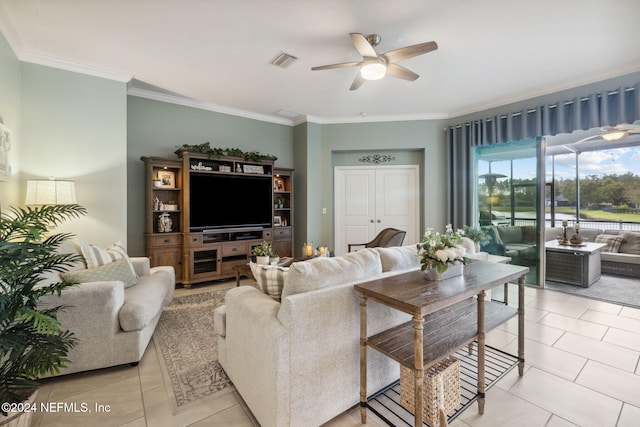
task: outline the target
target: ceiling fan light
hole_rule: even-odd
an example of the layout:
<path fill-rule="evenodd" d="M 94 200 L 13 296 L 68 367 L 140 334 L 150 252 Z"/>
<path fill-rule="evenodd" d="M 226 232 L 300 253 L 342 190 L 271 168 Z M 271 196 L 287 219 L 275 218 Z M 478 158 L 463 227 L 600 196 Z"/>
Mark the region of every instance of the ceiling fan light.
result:
<path fill-rule="evenodd" d="M 378 80 L 383 78 L 386 74 L 386 66 L 379 62 L 375 62 L 362 66 L 360 72 L 362 77 L 366 80 Z"/>
<path fill-rule="evenodd" d="M 625 131 L 614 131 L 603 134 L 602 137 L 603 138 L 608 141 L 616 141 L 621 139 L 627 136 L 627 132 Z"/>

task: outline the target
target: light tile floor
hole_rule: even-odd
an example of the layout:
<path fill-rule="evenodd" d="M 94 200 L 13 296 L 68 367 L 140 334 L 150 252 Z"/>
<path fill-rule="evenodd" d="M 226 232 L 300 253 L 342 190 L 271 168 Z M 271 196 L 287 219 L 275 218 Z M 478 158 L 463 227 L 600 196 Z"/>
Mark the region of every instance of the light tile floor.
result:
<path fill-rule="evenodd" d="M 527 287 L 525 300 L 526 334 L 525 356 L 526 364 L 524 376 L 519 378 L 515 368 L 487 393 L 485 413 L 480 416 L 474 404 L 451 423 L 452 427 L 481 427 L 485 426 L 542 427 L 597 426 L 635 427 L 640 425 L 640 310 L 545 290 Z M 39 393 L 39 400 L 59 404 L 77 404 L 79 412 L 70 412 L 70 407 L 60 407 L 59 412 L 37 413 L 31 426 L 83 426 L 87 425 L 140 427 L 183 426 L 254 426 L 252 419 L 243 408 L 243 402 L 233 392 L 212 401 L 205 400 L 177 414 L 172 414 L 154 346 L 150 344 L 138 367 L 123 366 L 46 380 Z M 488 344 L 515 354 L 517 347 L 517 320 L 513 319 L 487 335 Z M 355 407 L 325 424 L 324 427 L 360 426 L 359 410 Z M 228 282 L 176 290 L 176 295 L 206 291 L 215 286 L 229 286 Z M 386 425 L 369 411 L 366 425 L 379 427 Z M 514 285 L 510 290 L 510 302 L 517 303 Z M 81 403 L 86 403 L 92 413 L 82 413 Z"/>

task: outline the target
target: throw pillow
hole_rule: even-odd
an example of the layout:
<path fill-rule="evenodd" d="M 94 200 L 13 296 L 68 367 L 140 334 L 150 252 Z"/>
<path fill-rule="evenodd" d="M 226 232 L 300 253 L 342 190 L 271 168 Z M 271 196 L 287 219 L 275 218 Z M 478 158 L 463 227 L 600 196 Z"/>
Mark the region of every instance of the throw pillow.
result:
<path fill-rule="evenodd" d="M 81 252 L 86 262 L 87 268 L 92 268 L 104 265 L 123 258 L 127 263 L 135 275 L 135 270 L 128 255 L 121 242 L 117 242 L 105 249 L 99 248 L 91 244 L 81 241 L 80 246 Z"/>
<path fill-rule="evenodd" d="M 383 272 L 392 271 L 396 271 L 414 269 L 420 268 L 420 258 L 418 255 L 416 246 L 415 244 L 401 247 L 377 248 L 374 249 L 379 253 Z"/>
<path fill-rule="evenodd" d="M 288 267 L 283 267 L 267 265 L 261 265 L 251 262 L 250 267 L 255 278 L 259 289 L 266 294 L 269 295 L 277 301 L 280 301 L 286 275 L 289 269 Z"/>
<path fill-rule="evenodd" d="M 622 242 L 620 246 L 619 252 L 631 254 L 640 255 L 640 232 L 635 232 L 630 231 L 621 233 Z"/>
<path fill-rule="evenodd" d="M 116 261 L 97 267 L 61 273 L 61 276 L 65 281 L 73 283 L 80 283 L 104 281 L 119 281 L 123 282 L 125 289 L 137 283 L 137 278 L 131 269 L 126 260 L 121 259 Z"/>
<path fill-rule="evenodd" d="M 618 253 L 623 239 L 622 236 L 617 235 L 603 234 L 598 234 L 595 239 L 595 243 L 602 243 L 608 245 L 602 248 L 602 252 L 611 252 Z"/>

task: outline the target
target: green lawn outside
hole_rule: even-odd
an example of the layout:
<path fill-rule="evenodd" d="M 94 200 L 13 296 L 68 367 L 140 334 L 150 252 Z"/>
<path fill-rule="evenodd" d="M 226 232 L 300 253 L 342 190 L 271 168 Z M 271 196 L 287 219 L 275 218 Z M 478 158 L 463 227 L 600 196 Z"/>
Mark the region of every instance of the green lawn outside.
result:
<path fill-rule="evenodd" d="M 600 210 L 589 210 L 581 209 L 580 212 L 581 218 L 585 219 L 594 220 L 614 221 L 633 222 L 640 222 L 640 214 L 634 213 L 621 213 L 607 212 Z M 575 208 L 556 208 L 556 213 L 562 213 L 571 214 L 575 213 Z"/>

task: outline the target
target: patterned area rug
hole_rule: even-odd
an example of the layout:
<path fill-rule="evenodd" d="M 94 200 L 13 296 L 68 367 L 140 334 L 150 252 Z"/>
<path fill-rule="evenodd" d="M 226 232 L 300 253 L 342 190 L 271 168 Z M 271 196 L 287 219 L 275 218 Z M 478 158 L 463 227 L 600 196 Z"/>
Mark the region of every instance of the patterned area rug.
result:
<path fill-rule="evenodd" d="M 153 339 L 159 358 L 169 396 L 175 413 L 187 410 L 191 403 L 204 398 L 213 398 L 236 390 L 218 362 L 217 351 L 217 341 L 214 334 L 214 319 L 213 312 L 216 307 L 224 304 L 224 295 L 228 289 L 219 289 L 201 293 L 177 297 L 165 308 L 154 333 Z"/>

